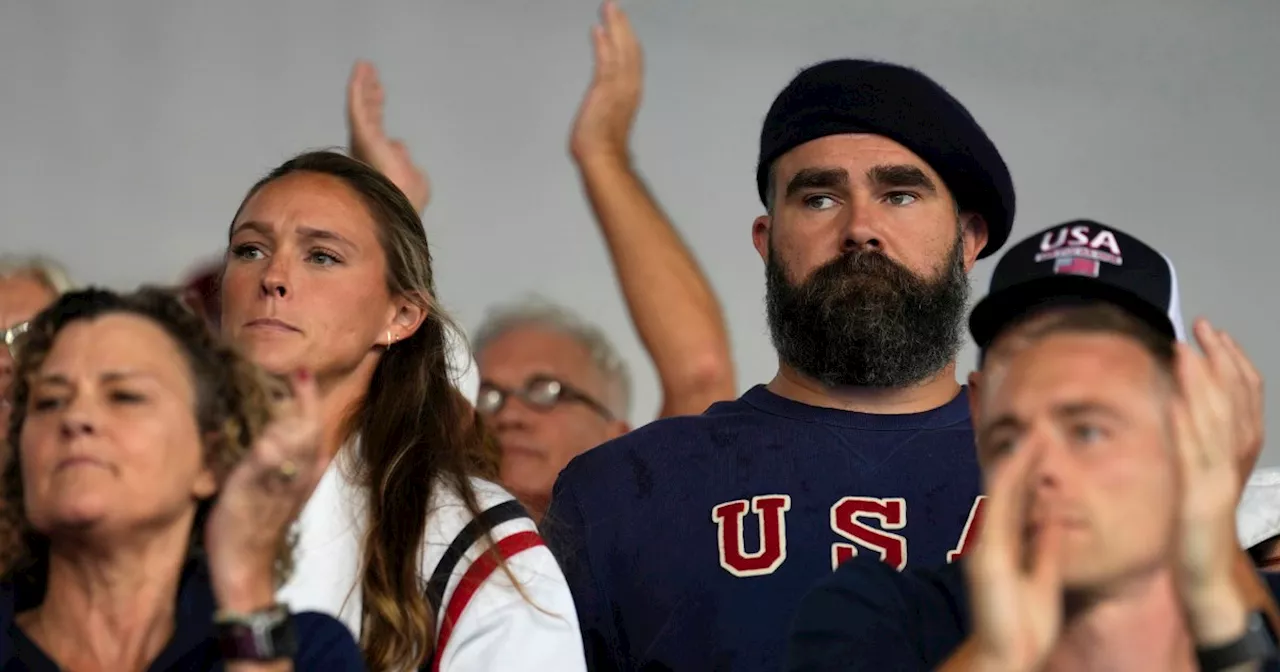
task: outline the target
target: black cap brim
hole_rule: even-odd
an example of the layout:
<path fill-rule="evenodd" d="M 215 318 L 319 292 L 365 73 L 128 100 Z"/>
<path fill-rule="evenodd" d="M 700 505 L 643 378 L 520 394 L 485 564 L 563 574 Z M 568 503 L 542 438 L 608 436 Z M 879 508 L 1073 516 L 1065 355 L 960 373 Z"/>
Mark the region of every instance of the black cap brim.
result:
<path fill-rule="evenodd" d="M 1115 305 L 1148 324 L 1172 340 L 1177 340 L 1177 334 L 1170 316 L 1146 300 L 1127 290 L 1083 276 L 1062 275 L 1031 280 L 990 294 L 974 306 L 969 318 L 970 333 L 980 349 L 986 349 L 1005 328 L 1037 308 L 1073 301 L 1098 301 Z"/>

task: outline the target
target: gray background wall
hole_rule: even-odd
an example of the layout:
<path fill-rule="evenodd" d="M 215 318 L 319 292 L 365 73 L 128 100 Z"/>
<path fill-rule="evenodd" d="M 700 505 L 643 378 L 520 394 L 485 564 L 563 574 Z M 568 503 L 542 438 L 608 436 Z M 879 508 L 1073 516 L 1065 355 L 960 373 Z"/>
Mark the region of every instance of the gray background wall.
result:
<path fill-rule="evenodd" d="M 443 301 L 465 325 L 475 326 L 487 305 L 533 289 L 569 304 L 609 328 L 637 372 L 636 420 L 650 417 L 658 407 L 654 374 L 631 330 L 605 255 L 565 153 L 567 129 L 591 69 L 587 31 L 596 14 L 595 0 L 471 0 L 359 3 L 334 0 L 179 2 L 3 0 L 0 20 L 0 250 L 52 252 L 84 279 L 119 287 L 174 279 L 196 260 L 218 252 L 240 195 L 260 173 L 300 149 L 344 143 L 343 93 L 352 60 L 364 56 L 378 63 L 389 91 L 388 123 L 430 168 L 436 195 L 425 219 L 435 248 Z M 1280 3 L 1270 0 L 1211 3 L 1188 0 L 1075 1 L 953 0 L 883 3 L 836 0 L 627 0 L 627 7 L 647 51 L 647 94 L 635 136 L 637 162 L 708 272 L 725 305 L 742 387 L 771 377 L 775 364 L 763 318 L 761 265 L 750 245 L 750 221 L 760 210 L 752 181 L 759 123 L 773 96 L 799 67 L 825 57 L 876 56 L 922 67 L 964 100 L 1002 148 L 1020 192 L 1016 237 L 1069 218 L 1089 217 L 1116 224 L 1163 249 L 1179 265 L 1186 315 L 1206 314 L 1236 334 L 1271 380 L 1280 379 L 1280 351 L 1273 346 L 1280 284 L 1276 149 L 1280 142 Z M 1263 462 L 1280 464 L 1280 392 L 1269 399 L 1271 445 Z M 980 293 L 991 269 L 989 261 L 973 277 Z"/>

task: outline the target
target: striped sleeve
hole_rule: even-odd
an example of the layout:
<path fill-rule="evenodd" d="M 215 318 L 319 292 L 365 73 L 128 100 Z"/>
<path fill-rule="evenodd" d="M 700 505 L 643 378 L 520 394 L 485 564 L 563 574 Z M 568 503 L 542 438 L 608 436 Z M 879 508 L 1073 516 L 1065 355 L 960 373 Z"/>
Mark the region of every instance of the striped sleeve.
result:
<path fill-rule="evenodd" d="M 459 500 L 445 503 L 433 510 L 424 562 L 427 599 L 435 612 L 437 633 L 435 652 L 426 670 L 452 672 L 476 670 L 586 670 L 585 662 L 575 609 L 565 578 L 525 510 L 504 491 L 490 483 L 474 481 L 484 512 L 473 519 Z M 490 528 L 492 544 L 483 532 Z"/>

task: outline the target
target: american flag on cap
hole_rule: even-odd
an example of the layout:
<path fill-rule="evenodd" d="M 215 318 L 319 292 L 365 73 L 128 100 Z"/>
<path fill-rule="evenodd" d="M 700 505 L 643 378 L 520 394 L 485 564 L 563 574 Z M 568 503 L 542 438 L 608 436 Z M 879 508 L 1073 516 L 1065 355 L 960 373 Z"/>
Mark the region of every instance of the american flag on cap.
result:
<path fill-rule="evenodd" d="M 1061 257 L 1054 260 L 1053 271 L 1056 274 L 1066 274 L 1093 277 L 1098 277 L 1100 270 L 1100 262 L 1098 260 L 1079 257 Z"/>

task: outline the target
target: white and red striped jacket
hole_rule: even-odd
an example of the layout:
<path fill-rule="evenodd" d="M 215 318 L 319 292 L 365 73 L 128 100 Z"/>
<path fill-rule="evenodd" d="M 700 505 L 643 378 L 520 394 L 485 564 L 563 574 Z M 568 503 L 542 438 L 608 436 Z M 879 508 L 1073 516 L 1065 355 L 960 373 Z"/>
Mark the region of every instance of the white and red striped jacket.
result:
<path fill-rule="evenodd" d="M 540 671 L 574 672 L 587 669 L 573 600 L 559 565 L 537 535 L 534 523 L 507 492 L 493 483 L 472 479 L 484 517 L 492 526 L 492 537 L 524 593 L 523 597 L 504 572 L 481 553 L 486 548 L 473 518 L 452 488 L 438 482 L 433 490 L 422 560 L 421 581 L 436 614 L 437 648 L 426 669 L 446 671 Z M 311 610 L 330 614 L 343 621 L 359 639 L 362 598 L 358 576 L 365 522 L 362 494 L 335 459 L 299 518 L 294 574 L 278 595 L 294 611 Z M 357 451 L 343 450 L 341 455 L 351 455 Z"/>

